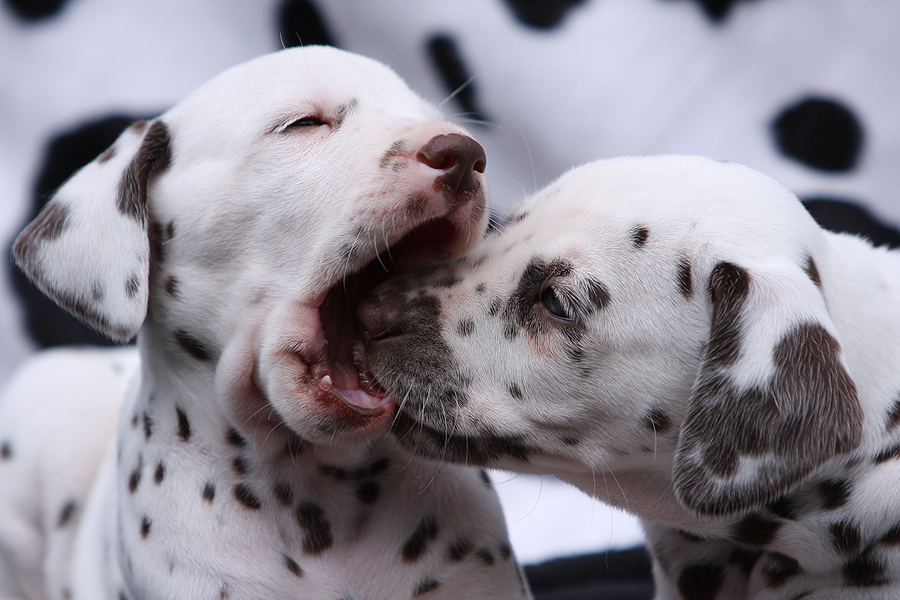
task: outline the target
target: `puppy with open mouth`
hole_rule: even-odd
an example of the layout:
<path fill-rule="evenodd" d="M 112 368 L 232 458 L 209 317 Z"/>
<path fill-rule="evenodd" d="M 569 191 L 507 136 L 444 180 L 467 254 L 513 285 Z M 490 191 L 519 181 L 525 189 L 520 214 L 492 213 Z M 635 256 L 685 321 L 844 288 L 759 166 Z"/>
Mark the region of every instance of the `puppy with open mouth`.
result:
<path fill-rule="evenodd" d="M 482 239 L 487 219 L 484 150 L 465 131 L 448 123 L 384 65 L 334 48 L 308 47 L 271 54 L 227 70 L 151 122 L 135 123 L 111 147 L 67 181 L 15 242 L 15 256 L 20 267 L 59 305 L 117 341 L 137 336 L 141 372 L 124 402 L 115 394 L 128 351 L 58 352 L 39 356 L 17 376 L 0 405 L 0 597 L 75 599 L 271 599 L 530 598 L 510 548 L 499 502 L 480 472 L 412 457 L 388 434 L 395 403 L 360 375 L 356 305 L 360 296 L 397 268 L 459 256 Z"/>

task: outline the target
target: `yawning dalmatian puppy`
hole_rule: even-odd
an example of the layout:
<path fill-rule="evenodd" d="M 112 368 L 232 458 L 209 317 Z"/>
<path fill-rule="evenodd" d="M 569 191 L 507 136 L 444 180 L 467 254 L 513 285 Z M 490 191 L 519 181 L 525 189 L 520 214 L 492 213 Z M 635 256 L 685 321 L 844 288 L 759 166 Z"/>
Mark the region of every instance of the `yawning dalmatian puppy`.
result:
<path fill-rule="evenodd" d="M 442 269 L 423 270 L 382 284 L 359 307 L 366 334 L 367 369 L 402 407 L 394 427 L 401 443 L 423 455 L 449 461 L 557 476 L 642 518 L 653 560 L 658 599 L 887 599 L 900 595 L 900 254 L 819 229 L 795 197 L 773 180 L 744 166 L 698 157 L 665 156 L 606 160 L 573 170 L 526 202 L 474 252 Z"/>
<path fill-rule="evenodd" d="M 67 600 L 240 599 L 394 600 L 420 598 L 530 598 L 511 550 L 499 504 L 483 472 L 411 457 L 388 433 L 394 403 L 359 377 L 355 309 L 357 296 L 396 264 L 455 257 L 481 240 L 487 220 L 483 149 L 410 91 L 395 74 L 377 62 L 334 49 L 313 46 L 268 55 L 226 71 L 157 119 L 131 126 L 111 147 L 67 182 L 14 244 L 17 263 L 57 303 L 115 340 L 138 336 L 140 375 L 114 424 L 123 374 L 136 359 L 128 350 L 41 356 L 18 376 L 0 404 L 0 597 Z"/>

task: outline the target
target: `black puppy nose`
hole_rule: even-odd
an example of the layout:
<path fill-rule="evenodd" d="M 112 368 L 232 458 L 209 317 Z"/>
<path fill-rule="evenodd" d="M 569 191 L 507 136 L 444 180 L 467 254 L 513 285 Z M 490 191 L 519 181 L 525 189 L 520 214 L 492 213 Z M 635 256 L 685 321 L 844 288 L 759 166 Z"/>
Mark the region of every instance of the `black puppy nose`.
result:
<path fill-rule="evenodd" d="M 373 291 L 369 291 L 363 295 L 357 307 L 357 318 L 360 324 L 364 329 L 370 339 L 375 340 L 393 335 L 400 316 L 400 309 L 399 304 L 387 301 L 379 294 Z"/>
<path fill-rule="evenodd" d="M 472 138 L 460 134 L 452 133 L 438 135 L 429 140 L 417 153 L 416 157 L 418 161 L 436 170 L 445 171 L 437 179 L 438 185 L 444 185 L 453 195 L 458 196 L 477 189 L 479 185 L 475 177 L 474 172 L 483 173 L 486 166 L 486 156 L 484 150 L 480 144 Z"/>

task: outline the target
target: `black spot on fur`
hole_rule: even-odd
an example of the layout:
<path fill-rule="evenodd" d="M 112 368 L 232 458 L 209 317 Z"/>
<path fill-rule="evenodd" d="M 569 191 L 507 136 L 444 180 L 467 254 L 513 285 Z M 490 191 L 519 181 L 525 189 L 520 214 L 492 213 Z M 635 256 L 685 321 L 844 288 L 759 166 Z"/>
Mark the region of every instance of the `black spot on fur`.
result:
<path fill-rule="evenodd" d="M 679 576 L 677 583 L 677 588 L 681 594 L 683 600 L 714 600 L 720 590 L 724 577 L 722 566 L 711 564 L 700 564 L 686 567 Z"/>
<path fill-rule="evenodd" d="M 693 296 L 692 268 L 690 263 L 686 258 L 682 258 L 679 263 L 677 270 L 677 279 L 679 290 L 685 298 L 689 299 Z"/>
<path fill-rule="evenodd" d="M 855 587 L 876 587 L 884 585 L 889 582 L 885 577 L 886 569 L 885 565 L 874 556 L 871 548 L 864 551 L 854 558 L 845 563 L 843 570 L 844 579 L 847 585 Z"/>
<path fill-rule="evenodd" d="M 635 248 L 639 248 L 643 247 L 646 243 L 649 236 L 649 230 L 645 227 L 636 227 L 630 231 L 630 239 L 632 244 Z"/>
<path fill-rule="evenodd" d="M 75 500 L 70 500 L 65 503 L 60 511 L 57 522 L 57 526 L 61 529 L 71 523 L 77 508 L 77 504 Z"/>
<path fill-rule="evenodd" d="M 525 25 L 540 29 L 550 29 L 558 27 L 572 8 L 584 3 L 585 0 L 557 0 L 550 2 L 543 0 L 505 0 L 505 4 L 509 7 L 518 21 Z"/>
<path fill-rule="evenodd" d="M 128 298 L 135 298 L 140 290 L 140 286 L 141 280 L 137 275 L 131 275 L 127 280 L 125 286 L 125 293 Z"/>
<path fill-rule="evenodd" d="M 443 83 L 448 94 L 454 94 L 453 99 L 463 110 L 466 118 L 478 121 L 490 121 L 478 107 L 476 88 L 463 59 L 455 40 L 448 35 L 439 34 L 429 38 L 427 45 L 427 52 Z"/>
<path fill-rule="evenodd" d="M 658 406 L 652 408 L 644 417 L 643 421 L 644 426 L 653 431 L 658 435 L 662 435 L 668 432 L 672 425 L 672 419 Z"/>
<path fill-rule="evenodd" d="M 883 450 L 873 458 L 874 462 L 878 464 L 899 458 L 900 458 L 900 444 L 896 444 Z"/>
<path fill-rule="evenodd" d="M 830 98 L 809 97 L 803 99 L 784 110 L 773 123 L 773 130 L 778 147 L 786 155 L 797 160 L 806 166 L 829 172 L 849 171 L 857 165 L 863 142 L 863 129 L 855 114 L 845 104 Z"/>
<path fill-rule="evenodd" d="M 147 195 L 147 190 L 151 177 L 166 169 L 171 162 L 170 138 L 167 126 L 160 120 L 154 120 L 147 131 L 137 154 L 132 162 L 124 173 L 118 187 L 117 208 L 119 212 L 145 226 L 148 220 Z"/>
<path fill-rule="evenodd" d="M 821 289 L 822 285 L 821 277 L 815 262 L 811 255 L 807 260 L 805 268 L 805 271 L 810 280 L 818 287 Z"/>
<path fill-rule="evenodd" d="M 182 349 L 195 359 L 202 361 L 212 361 L 213 356 L 210 350 L 200 341 L 196 337 L 182 329 L 178 329 L 174 333 L 175 340 Z"/>
<path fill-rule="evenodd" d="M 488 548 L 482 548 L 474 552 L 474 557 L 486 566 L 493 566 L 495 562 L 495 558 Z"/>
<path fill-rule="evenodd" d="M 894 401 L 894 403 L 890 412 L 888 416 L 887 431 L 889 432 L 895 429 L 900 423 L 900 399 Z"/>
<path fill-rule="evenodd" d="M 134 494 L 138 488 L 142 477 L 143 459 L 139 454 L 136 466 L 129 476 L 128 487 L 129 493 Z"/>
<path fill-rule="evenodd" d="M 739 356 L 741 339 L 740 322 L 740 314 L 749 292 L 750 277 L 746 270 L 729 263 L 718 263 L 709 277 L 708 293 L 714 309 L 710 340 L 707 349 L 706 362 L 712 367 L 724 367 L 733 364 Z"/>
<path fill-rule="evenodd" d="M 388 169 L 396 171 L 400 170 L 404 164 L 404 160 L 398 160 L 408 149 L 406 141 L 398 140 L 393 143 L 382 157 L 379 163 L 380 169 Z M 409 199 L 407 206 L 407 212 L 412 216 L 423 213 L 427 203 L 427 197 L 419 195 Z"/>
<path fill-rule="evenodd" d="M 190 424 L 187 415 L 181 408 L 176 406 L 176 412 L 178 424 L 178 430 L 177 432 L 182 441 L 186 442 L 190 440 L 192 433 Z"/>
<path fill-rule="evenodd" d="M 286 554 L 282 554 L 283 559 L 286 567 L 291 573 L 298 577 L 303 577 L 303 572 L 301 568 L 295 560 Z"/>
<path fill-rule="evenodd" d="M 203 490 L 201 495 L 204 500 L 210 503 L 214 501 L 216 490 L 215 486 L 212 482 L 207 482 L 204 486 Z"/>
<path fill-rule="evenodd" d="M 0 460 L 8 460 L 12 458 L 13 454 L 12 445 L 8 440 L 4 440 L 0 445 Z"/>
<path fill-rule="evenodd" d="M 833 545 L 837 551 L 843 554 L 849 554 L 858 552 L 862 544 L 862 539 L 859 527 L 853 523 L 848 521 L 841 521 L 830 526 L 829 531 Z"/>
<path fill-rule="evenodd" d="M 797 520 L 800 509 L 800 502 L 795 498 L 785 496 L 781 496 L 767 505 L 766 508 L 776 516 L 788 520 Z"/>
<path fill-rule="evenodd" d="M 757 513 L 751 513 L 738 522 L 732 527 L 731 536 L 734 541 L 744 544 L 754 546 L 763 546 L 771 543 L 775 538 L 782 525 L 780 522 L 767 518 Z"/>
<path fill-rule="evenodd" d="M 499 553 L 502 560 L 505 561 L 510 559 L 512 555 L 512 549 L 510 545 L 506 542 L 502 542 L 499 547 Z"/>
<path fill-rule="evenodd" d="M 359 101 L 354 98 L 348 102 L 339 106 L 334 115 L 331 123 L 332 131 L 334 131 L 340 128 L 346 118 L 358 109 L 359 105 Z"/>
<path fill-rule="evenodd" d="M 746 577 L 750 576 L 757 562 L 763 553 L 761 550 L 750 549 L 746 548 L 737 547 L 732 550 L 729 556 L 729 562 L 736 565 Z"/>
<path fill-rule="evenodd" d="M 380 493 L 380 488 L 379 484 L 373 481 L 364 481 L 357 485 L 355 490 L 355 494 L 358 499 L 365 504 L 370 505 L 376 502 Z"/>
<path fill-rule="evenodd" d="M 294 493 L 289 483 L 282 481 L 278 481 L 274 486 L 273 493 L 277 501 L 284 507 L 288 507 L 293 503 Z"/>
<path fill-rule="evenodd" d="M 233 489 L 234 497 L 244 506 L 249 509 L 258 510 L 261 506 L 261 502 L 252 490 L 246 484 L 238 484 Z"/>
<path fill-rule="evenodd" d="M 164 463 L 161 460 L 157 465 L 154 474 L 154 481 L 156 485 L 161 484 L 165 477 L 166 472 L 166 468 Z"/>
<path fill-rule="evenodd" d="M 142 416 L 143 418 L 143 429 L 145 437 L 145 440 L 147 440 L 152 436 L 153 428 L 153 423 L 152 418 L 145 411 Z"/>
<path fill-rule="evenodd" d="M 467 318 L 459 321 L 457 328 L 457 333 L 463 337 L 467 337 L 473 334 L 475 329 L 475 324 L 473 320 Z"/>
<path fill-rule="evenodd" d="M 819 494 L 822 500 L 822 509 L 831 510 L 844 506 L 848 501 L 852 491 L 852 483 L 848 480 L 827 480 L 818 483 L 816 487 Z"/>
<path fill-rule="evenodd" d="M 246 440 L 237 430 L 233 428 L 229 428 L 226 434 L 226 442 L 230 445 L 239 448 L 243 448 L 246 444 Z"/>
<path fill-rule="evenodd" d="M 768 587 L 775 588 L 781 587 L 791 578 L 798 575 L 802 572 L 799 562 L 793 558 L 777 553 L 771 553 L 766 556 L 766 562 L 762 567 L 761 571 L 766 580 Z"/>
<path fill-rule="evenodd" d="M 560 435 L 559 438 L 561 442 L 565 445 L 569 446 L 573 446 L 579 444 L 581 440 L 577 436 L 571 435 Z"/>
<path fill-rule="evenodd" d="M 438 536 L 438 526 L 437 522 L 433 516 L 425 516 L 403 545 L 401 553 L 404 562 L 414 562 L 420 559 L 428 549 L 429 544 Z"/>
<path fill-rule="evenodd" d="M 280 42 L 285 48 L 297 46 L 322 45 L 335 46 L 334 40 L 319 12 L 315 3 L 309 0 L 284 0 L 281 5 L 278 19 L 280 35 Z"/>
<path fill-rule="evenodd" d="M 249 471 L 249 466 L 248 461 L 245 457 L 240 456 L 233 458 L 232 464 L 232 468 L 235 473 L 240 476 L 246 475 Z"/>
<path fill-rule="evenodd" d="M 453 541 L 448 548 L 446 556 L 448 561 L 452 563 L 457 563 L 463 560 L 473 551 L 474 547 L 471 541 L 463 536 Z"/>
<path fill-rule="evenodd" d="M 173 297 L 178 297 L 178 286 L 179 286 L 177 278 L 173 276 L 168 277 L 164 285 L 164 288 L 167 294 Z"/>
<path fill-rule="evenodd" d="M 879 543 L 887 545 L 900 545 L 900 524 L 896 524 L 890 529 L 879 539 Z"/>
<path fill-rule="evenodd" d="M 303 550 L 308 554 L 319 554 L 329 548 L 333 543 L 333 539 L 330 525 L 321 506 L 310 502 L 301 502 L 297 508 L 296 513 L 297 521 L 304 535 L 303 542 Z"/>
<path fill-rule="evenodd" d="M 150 532 L 151 526 L 151 521 L 145 514 L 142 518 L 140 529 L 140 534 L 142 538 L 146 539 Z"/>
<path fill-rule="evenodd" d="M 414 592 L 414 596 L 417 597 L 423 595 L 436 589 L 440 587 L 440 582 L 434 579 L 428 578 L 419 583 L 416 588 Z"/>
<path fill-rule="evenodd" d="M 514 383 L 507 384 L 507 389 L 510 395 L 514 398 L 520 400 L 523 398 L 523 393 L 521 388 L 518 384 Z"/>

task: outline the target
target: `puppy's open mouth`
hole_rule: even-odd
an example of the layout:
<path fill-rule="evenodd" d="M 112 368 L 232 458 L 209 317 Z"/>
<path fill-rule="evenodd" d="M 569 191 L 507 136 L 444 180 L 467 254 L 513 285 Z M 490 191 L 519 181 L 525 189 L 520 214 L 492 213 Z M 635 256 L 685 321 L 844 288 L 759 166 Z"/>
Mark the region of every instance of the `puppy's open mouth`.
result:
<path fill-rule="evenodd" d="M 459 245 L 461 237 L 471 233 L 447 217 L 425 222 L 415 227 L 358 271 L 345 275 L 324 294 L 318 307 L 318 327 L 313 326 L 312 337 L 298 353 L 308 369 L 301 382 L 315 391 L 315 398 L 337 420 L 332 425 L 338 428 L 349 429 L 363 426 L 376 417 L 393 411 L 393 401 L 378 385 L 365 367 L 363 357 L 364 350 L 356 316 L 356 309 L 362 295 L 393 275 L 396 270 L 404 268 L 422 258 L 434 258 Z"/>

